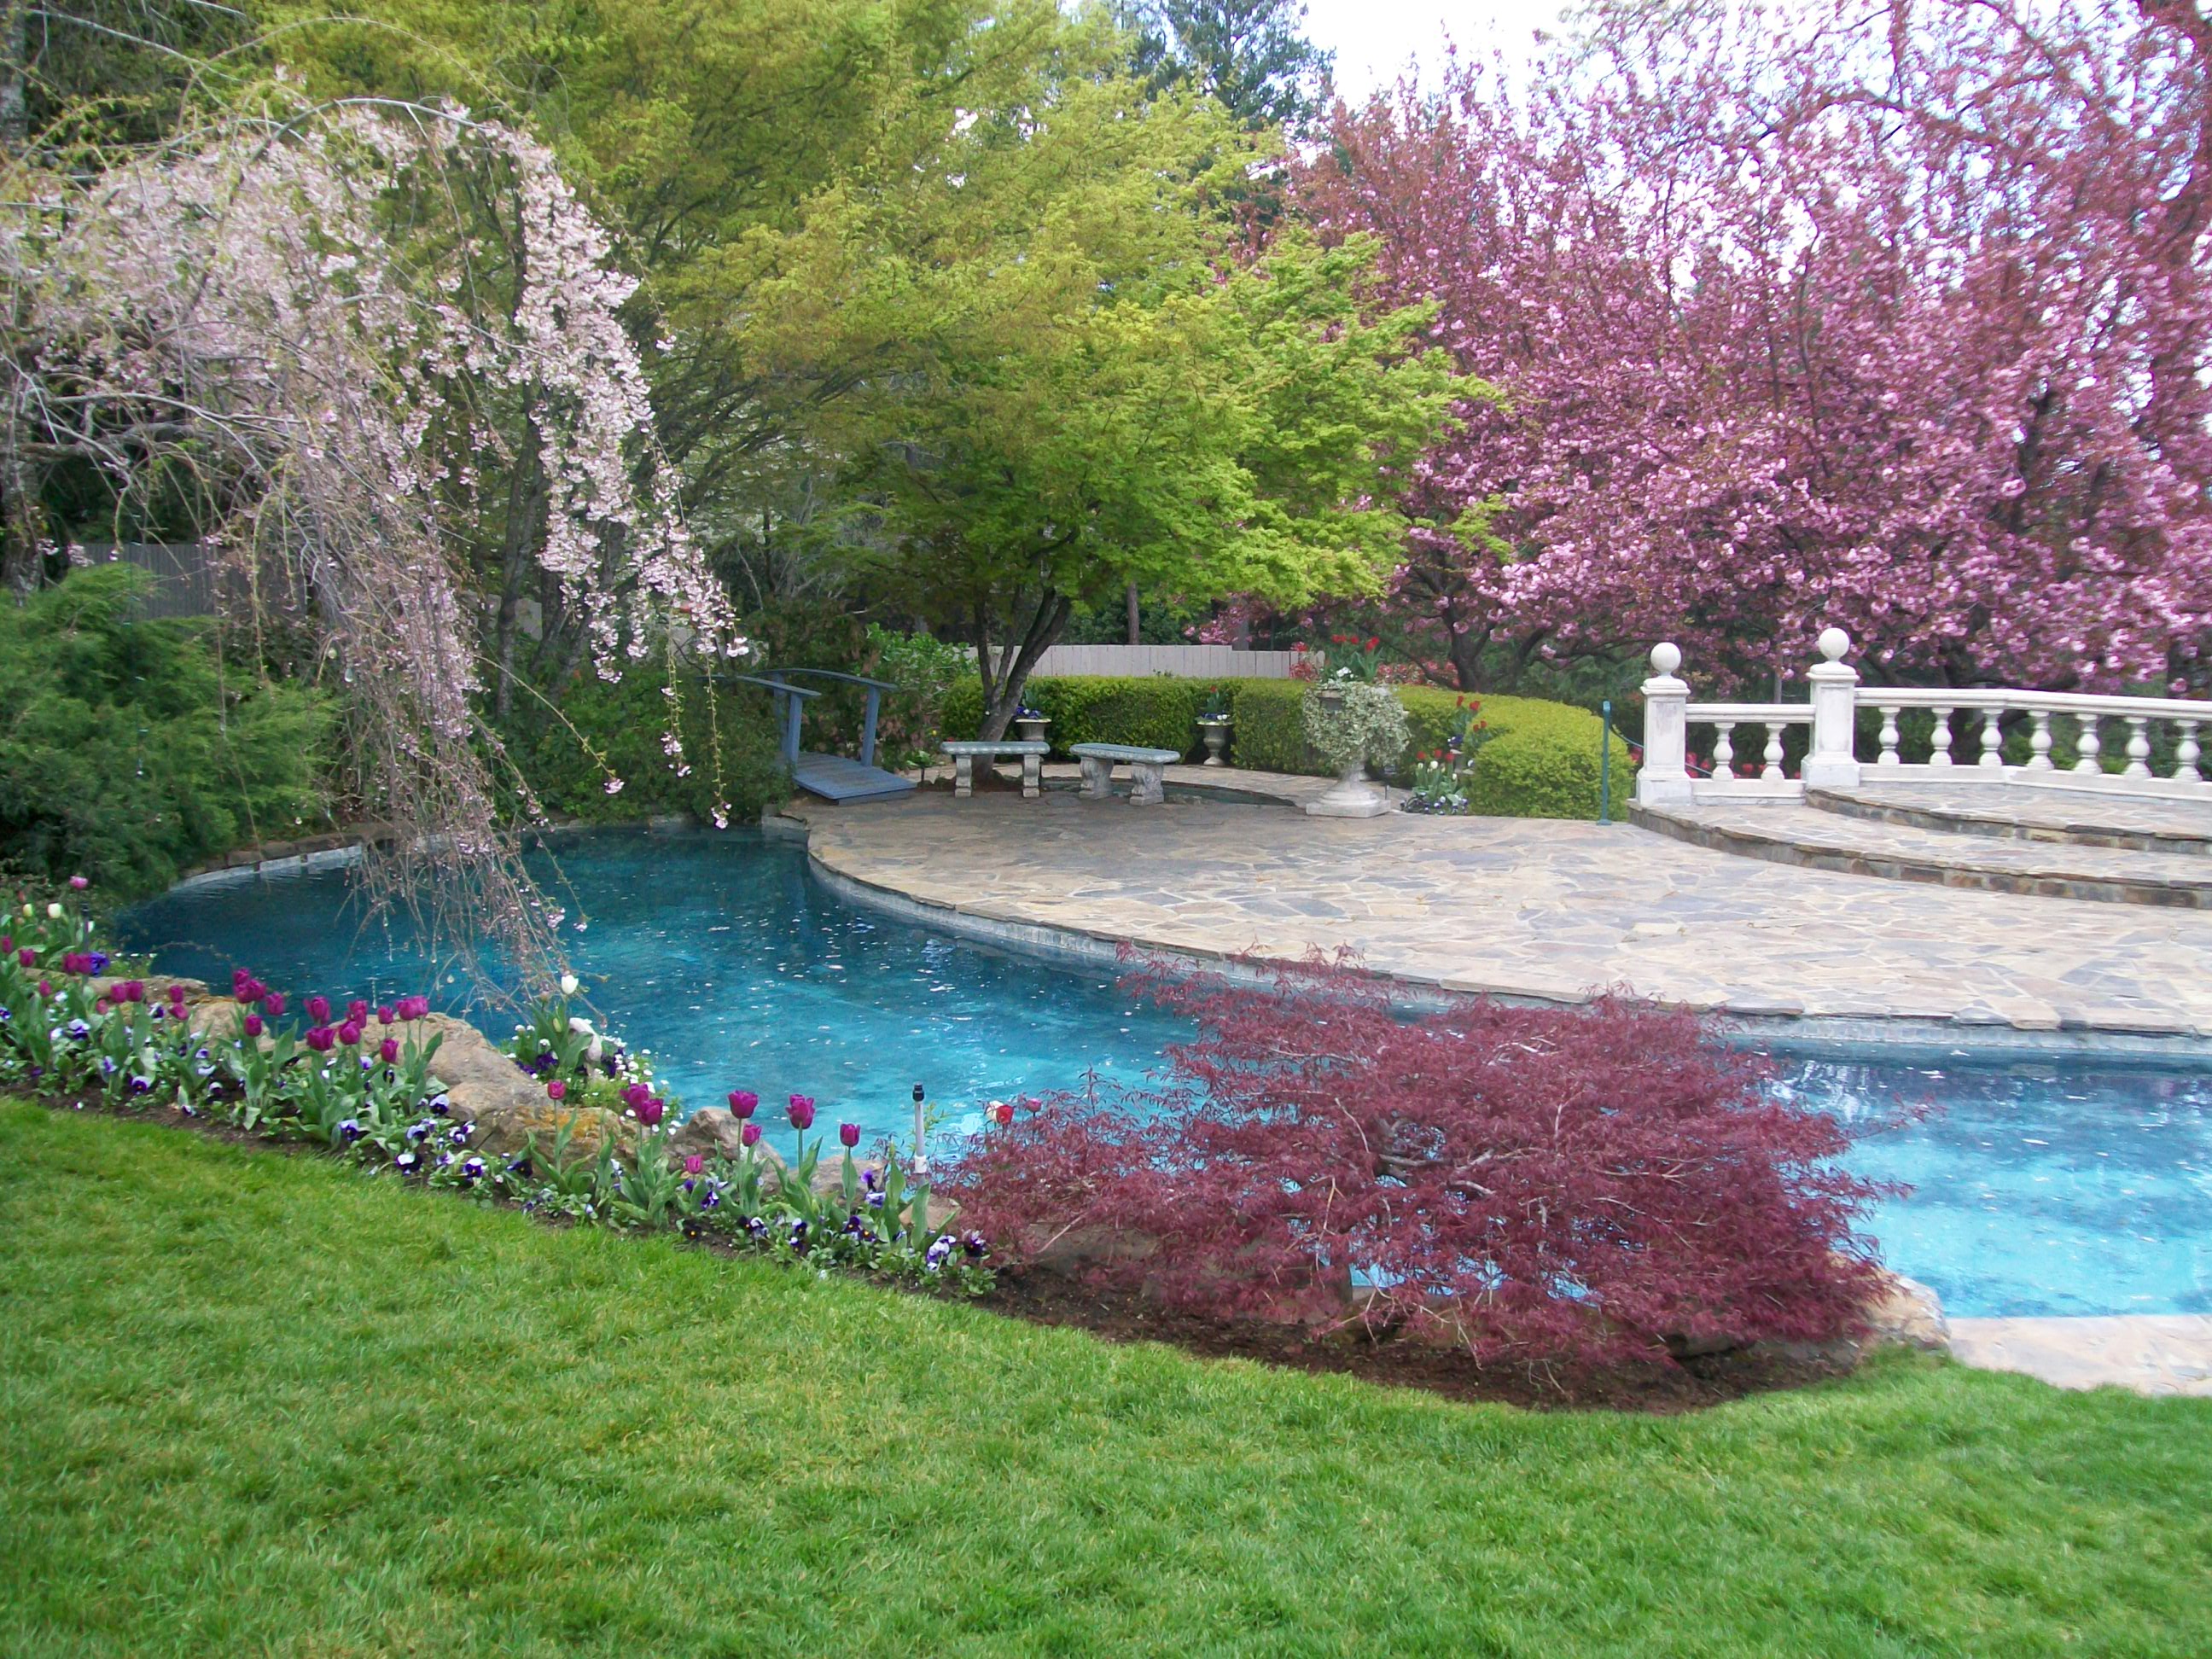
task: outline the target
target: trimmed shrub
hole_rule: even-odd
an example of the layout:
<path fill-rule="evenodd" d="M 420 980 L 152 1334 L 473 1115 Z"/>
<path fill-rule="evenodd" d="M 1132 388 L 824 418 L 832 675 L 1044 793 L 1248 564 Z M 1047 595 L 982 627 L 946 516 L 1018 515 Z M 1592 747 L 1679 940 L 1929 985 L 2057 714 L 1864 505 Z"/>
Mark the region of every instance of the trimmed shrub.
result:
<path fill-rule="evenodd" d="M 952 1171 L 965 1220 L 983 1229 L 1014 1265 L 1050 1264 L 1200 1316 L 1407 1330 L 1465 1348 L 1477 1362 L 1672 1362 L 1673 1353 L 1765 1340 L 1821 1340 L 1848 1333 L 1883 1281 L 1854 1224 L 1881 1188 L 1835 1168 L 1850 1136 L 1836 1118 L 1768 1097 L 1763 1062 L 1713 1042 L 1692 1016 L 1608 1002 L 1564 1011 L 1467 1001 L 1412 1021 L 1393 1012 L 1386 986 L 1344 963 L 1246 964 L 1267 975 L 1260 989 L 1155 967 L 1133 977 L 1129 988 L 1195 1021 L 1196 1039 L 1174 1048 L 1160 1091 L 1055 1097 L 988 1128 Z"/>
<path fill-rule="evenodd" d="M 1047 735 L 1057 754 L 1065 756 L 1074 743 L 1115 743 L 1173 750 L 1187 757 L 1203 750 L 1195 726 L 1208 690 L 1218 682 L 1160 677 L 1035 677 L 1024 690 L 1024 700 L 1052 720 Z M 943 702 L 945 735 L 956 739 L 973 739 L 981 727 L 982 709 L 981 681 L 971 673 L 956 684 Z"/>
<path fill-rule="evenodd" d="M 1328 776 L 1304 740 L 1301 709 L 1306 683 L 1295 680 L 1069 677 L 1032 678 L 1025 699 L 1053 719 L 1048 734 L 1059 755 L 1078 742 L 1113 742 L 1173 749 L 1188 757 L 1203 752 L 1195 724 L 1210 688 L 1227 686 L 1234 724 L 1231 763 L 1256 770 Z M 1475 764 L 1469 809 L 1479 815 L 1595 819 L 1599 810 L 1601 720 L 1585 708 L 1539 699 L 1482 696 L 1480 714 L 1490 732 Z M 1409 776 L 1418 752 L 1442 748 L 1460 712 L 1459 694 L 1429 687 L 1399 687 L 1413 742 L 1390 778 L 1401 784 Z M 980 683 L 971 674 L 957 682 L 944 699 L 942 725 L 946 737 L 971 739 L 981 727 L 981 698 Z M 1613 789 L 1617 808 L 1632 796 L 1635 773 L 1627 744 L 1617 732 L 1613 748 Z"/>
<path fill-rule="evenodd" d="M 1474 761 L 1469 811 L 1482 815 L 1595 819 L 1600 805 L 1600 717 L 1576 706 L 1530 698 L 1480 696 L 1480 715 L 1490 734 Z M 1232 757 L 1236 763 L 1262 770 L 1327 775 L 1304 742 L 1299 715 L 1304 686 L 1297 681 L 1235 681 Z M 1401 769 L 1409 775 L 1413 755 L 1442 749 L 1460 713 L 1460 694 L 1433 688 L 1400 687 L 1397 695 L 1407 709 L 1413 744 Z M 1634 769 L 1626 741 L 1617 736 L 1612 750 L 1614 802 L 1625 803 L 1633 793 Z"/>
<path fill-rule="evenodd" d="M 788 779 L 781 758 L 767 691 L 735 686 L 717 691 L 710 728 L 707 683 L 694 676 L 680 682 L 682 714 L 678 727 L 690 772 L 682 776 L 661 750 L 668 709 L 664 678 L 640 667 L 613 685 L 585 675 L 558 699 L 560 712 L 576 729 L 550 720 L 509 737 L 509 754 L 550 813 L 590 822 L 623 822 L 656 813 L 687 812 L 704 822 L 715 805 L 715 768 L 710 745 L 719 737 L 722 787 L 733 823 L 749 822 L 787 793 Z M 578 733 L 603 755 L 624 787 L 617 795 L 607 794 L 604 772 L 578 739 Z"/>
<path fill-rule="evenodd" d="M 50 878 L 81 873 L 98 883 L 108 898 L 120 901 L 167 886 L 187 866 L 254 839 L 288 839 L 327 823 L 319 785 L 330 723 L 324 702 L 300 686 L 240 673 L 227 682 L 203 623 L 138 618 L 135 608 L 150 579 L 131 567 L 113 563 L 78 570 L 21 604 L 0 602 L 0 860 Z"/>

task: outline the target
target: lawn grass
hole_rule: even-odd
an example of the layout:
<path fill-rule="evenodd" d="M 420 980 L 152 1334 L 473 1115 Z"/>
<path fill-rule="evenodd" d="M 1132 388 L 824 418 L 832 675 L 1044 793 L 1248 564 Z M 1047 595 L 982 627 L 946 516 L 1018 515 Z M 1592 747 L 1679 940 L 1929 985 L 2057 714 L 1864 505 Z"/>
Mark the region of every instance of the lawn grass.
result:
<path fill-rule="evenodd" d="M 1845 1382 L 1678 1418 L 1527 1413 L 1035 1328 L 984 1311 L 594 1231 L 562 1231 L 301 1158 L 0 1101 L 0 1654 L 2205 1654 L 2212 1642 L 2212 1403 L 2077 1395 L 1899 1354 Z"/>

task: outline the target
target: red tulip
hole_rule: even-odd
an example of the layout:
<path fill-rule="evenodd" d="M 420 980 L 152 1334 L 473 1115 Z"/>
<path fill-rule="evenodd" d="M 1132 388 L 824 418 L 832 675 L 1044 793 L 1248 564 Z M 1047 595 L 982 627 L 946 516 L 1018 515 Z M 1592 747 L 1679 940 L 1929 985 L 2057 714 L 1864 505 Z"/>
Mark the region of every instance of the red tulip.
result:
<path fill-rule="evenodd" d="M 987 1111 L 991 1121 L 1003 1127 L 1010 1126 L 1014 1120 L 1014 1108 L 1011 1102 L 1000 1101 L 992 1103 Z"/>

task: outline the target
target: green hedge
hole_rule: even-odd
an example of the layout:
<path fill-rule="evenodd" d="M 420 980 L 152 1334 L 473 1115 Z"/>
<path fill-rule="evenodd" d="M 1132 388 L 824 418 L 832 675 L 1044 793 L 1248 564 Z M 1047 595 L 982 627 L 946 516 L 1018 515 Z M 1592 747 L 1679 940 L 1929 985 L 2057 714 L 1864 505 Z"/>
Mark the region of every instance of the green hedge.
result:
<path fill-rule="evenodd" d="M 1187 756 L 1203 750 L 1194 725 L 1208 688 L 1217 682 L 1156 677 L 1036 677 L 1028 681 L 1024 699 L 1052 720 L 1047 734 L 1056 753 L 1065 756 L 1073 744 L 1090 742 L 1118 743 L 1174 750 Z M 973 739 L 981 726 L 982 705 L 980 680 L 971 674 L 960 680 L 947 694 L 943 703 L 943 726 L 948 738 Z"/>
<path fill-rule="evenodd" d="M 1206 680 L 1073 677 L 1032 678 L 1024 692 L 1027 702 L 1053 717 L 1049 736 L 1059 754 L 1078 742 L 1117 742 L 1178 750 L 1188 757 L 1202 751 L 1194 723 L 1209 687 L 1221 684 L 1230 690 L 1234 723 L 1231 763 L 1256 770 L 1324 775 L 1303 740 L 1300 709 L 1305 684 L 1290 680 Z M 1580 707 L 1531 698 L 1484 696 L 1479 701 L 1491 736 L 1480 750 L 1471 795 L 1474 812 L 1497 816 L 1594 819 L 1598 811 L 1601 720 Z M 1460 712 L 1457 694 L 1430 687 L 1400 689 L 1416 750 L 1441 749 Z M 973 738 L 981 724 L 980 684 L 971 677 L 958 682 L 945 699 L 943 724 L 949 737 Z M 1626 742 L 1616 734 L 1613 748 L 1613 794 L 1617 811 L 1633 793 L 1633 774 Z"/>

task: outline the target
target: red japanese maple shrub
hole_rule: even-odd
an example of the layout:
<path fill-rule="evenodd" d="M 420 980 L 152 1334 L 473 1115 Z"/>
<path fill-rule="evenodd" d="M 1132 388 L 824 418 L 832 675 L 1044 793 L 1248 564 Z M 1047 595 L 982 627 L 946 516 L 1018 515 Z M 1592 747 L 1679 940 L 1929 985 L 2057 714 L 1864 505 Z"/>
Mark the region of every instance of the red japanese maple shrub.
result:
<path fill-rule="evenodd" d="M 1668 1362 L 1668 1344 L 1826 1339 L 1849 1330 L 1881 1279 L 1853 1221 L 1879 1189 L 1833 1167 L 1849 1138 L 1836 1120 L 1769 1098 L 1763 1063 L 1717 1046 L 1693 1018 L 1607 1000 L 1578 1010 L 1533 1009 L 1472 1000 L 1417 1018 L 1394 1014 L 1382 984 L 1340 962 L 1265 967 L 1258 988 L 1146 969 L 1137 987 L 1197 1023 L 1196 1038 L 1171 1050 L 1167 1084 L 1157 1091 L 1053 1097 L 988 1131 L 954 1177 L 969 1218 L 1011 1262 L 1071 1262 L 1092 1280 L 1142 1287 L 1165 1304 L 1202 1314 L 1410 1327 L 1463 1344 L 1478 1361 Z"/>

